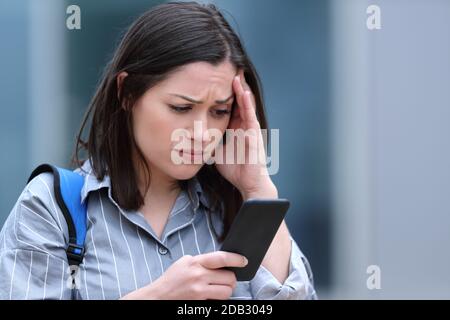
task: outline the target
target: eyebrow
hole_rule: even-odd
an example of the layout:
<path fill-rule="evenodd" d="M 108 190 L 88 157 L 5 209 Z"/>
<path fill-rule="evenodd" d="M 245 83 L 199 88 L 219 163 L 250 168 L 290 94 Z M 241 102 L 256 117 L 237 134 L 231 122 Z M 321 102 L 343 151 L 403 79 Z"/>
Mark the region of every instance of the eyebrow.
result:
<path fill-rule="evenodd" d="M 195 104 L 201 104 L 204 102 L 202 101 L 196 100 L 190 97 L 184 95 L 178 94 L 171 94 L 172 96 L 176 96 L 188 101 Z M 234 93 L 232 93 L 228 98 L 221 100 L 216 100 L 215 102 L 218 104 L 222 104 L 226 103 L 234 97 Z"/>

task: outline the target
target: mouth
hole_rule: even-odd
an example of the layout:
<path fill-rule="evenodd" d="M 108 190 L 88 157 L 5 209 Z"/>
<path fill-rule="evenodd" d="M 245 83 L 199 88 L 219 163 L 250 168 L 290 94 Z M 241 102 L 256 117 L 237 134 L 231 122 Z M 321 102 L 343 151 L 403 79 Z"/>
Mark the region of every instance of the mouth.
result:
<path fill-rule="evenodd" d="M 185 154 L 189 156 L 198 156 L 203 155 L 203 152 L 201 151 L 196 151 L 190 150 L 186 151 L 182 150 L 177 150 L 179 153 L 181 157 L 184 153 Z"/>

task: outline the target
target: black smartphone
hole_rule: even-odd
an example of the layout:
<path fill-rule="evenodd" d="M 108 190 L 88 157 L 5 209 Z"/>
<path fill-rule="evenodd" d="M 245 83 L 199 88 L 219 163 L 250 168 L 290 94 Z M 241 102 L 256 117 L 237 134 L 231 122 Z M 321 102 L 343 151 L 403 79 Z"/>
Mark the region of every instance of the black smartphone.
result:
<path fill-rule="evenodd" d="M 245 256 L 248 260 L 247 266 L 240 268 L 231 267 L 226 269 L 232 270 L 235 274 L 238 281 L 248 281 L 253 279 L 285 216 L 290 204 L 289 200 L 285 199 L 249 199 L 244 201 L 232 224 L 228 233 L 222 244 L 221 250 L 224 251 L 237 253 Z"/>

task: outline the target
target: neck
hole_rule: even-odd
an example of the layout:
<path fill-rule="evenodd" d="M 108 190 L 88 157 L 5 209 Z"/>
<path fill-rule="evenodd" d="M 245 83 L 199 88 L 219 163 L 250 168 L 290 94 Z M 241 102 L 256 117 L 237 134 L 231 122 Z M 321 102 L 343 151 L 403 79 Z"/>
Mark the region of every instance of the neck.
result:
<path fill-rule="evenodd" d="M 170 177 L 164 174 L 160 171 L 154 168 L 150 167 L 151 179 L 149 188 L 145 194 L 144 199 L 150 198 L 160 198 L 160 197 L 165 199 L 179 193 L 180 189 L 179 185 L 177 180 Z"/>
<path fill-rule="evenodd" d="M 150 225 L 158 238 L 161 238 L 164 229 L 168 221 L 168 217 L 179 194 L 180 188 L 177 180 L 170 177 L 154 167 L 149 165 L 150 175 L 150 180 L 149 189 L 145 191 L 146 183 L 145 169 L 139 170 L 138 173 L 138 186 L 144 198 L 144 204 L 139 210 Z"/>
<path fill-rule="evenodd" d="M 138 165 L 137 167 L 141 168 L 137 170 L 138 174 L 138 187 L 140 191 L 144 198 L 144 205 L 146 206 L 151 204 L 159 200 L 163 201 L 167 199 L 171 199 L 177 196 L 180 190 L 180 188 L 177 180 L 167 175 L 159 170 L 153 166 L 149 165 L 150 173 L 150 182 L 148 190 L 146 190 L 146 183 L 147 179 L 146 174 L 146 170 Z"/>

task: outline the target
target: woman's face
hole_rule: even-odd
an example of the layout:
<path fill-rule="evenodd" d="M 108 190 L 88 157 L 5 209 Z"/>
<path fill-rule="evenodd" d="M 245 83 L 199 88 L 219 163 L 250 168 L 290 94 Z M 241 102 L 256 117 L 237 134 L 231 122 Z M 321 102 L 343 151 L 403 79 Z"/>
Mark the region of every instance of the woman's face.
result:
<path fill-rule="evenodd" d="M 145 157 L 151 171 L 156 170 L 172 179 L 182 180 L 191 178 L 205 165 L 203 161 L 194 160 L 189 153 L 176 151 L 184 148 L 193 152 L 195 143 L 195 152 L 200 147 L 204 150 L 215 146 L 220 142 L 207 133 L 207 129 L 216 129 L 220 131 L 222 136 L 229 123 L 234 96 L 232 85 L 233 79 L 237 72 L 236 68 L 228 61 L 215 66 L 206 62 L 195 62 L 183 66 L 165 80 L 148 90 L 135 104 L 132 113 L 135 140 Z M 176 129 L 185 129 L 190 134 L 185 137 L 184 147 L 180 147 L 180 139 L 173 139 L 172 134 Z M 183 160 L 181 164 L 177 164 L 173 159 L 175 152 Z M 196 132 L 194 136 L 194 121 L 201 121 L 196 124 Z M 200 127 L 203 134 L 198 134 Z M 197 159 L 201 159 L 203 155 L 199 155 Z M 219 99 L 225 102 L 218 103 Z"/>

